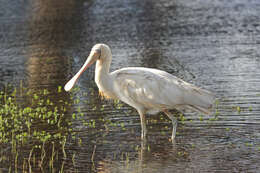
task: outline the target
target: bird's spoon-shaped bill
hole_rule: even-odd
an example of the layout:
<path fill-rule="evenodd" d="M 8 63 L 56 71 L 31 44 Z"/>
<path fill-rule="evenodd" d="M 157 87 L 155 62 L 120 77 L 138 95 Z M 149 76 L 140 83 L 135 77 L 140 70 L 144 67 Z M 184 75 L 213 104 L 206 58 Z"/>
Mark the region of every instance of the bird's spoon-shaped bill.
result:
<path fill-rule="evenodd" d="M 85 70 L 90 66 L 99 58 L 100 54 L 100 53 L 95 51 L 95 52 L 92 53 L 92 51 L 90 54 L 83 66 L 81 68 L 71 80 L 67 82 L 65 86 L 64 87 L 65 91 L 70 91 L 73 87 L 78 79 Z"/>
<path fill-rule="evenodd" d="M 65 91 L 70 91 L 72 89 L 76 82 L 78 77 L 76 76 L 75 76 L 69 81 L 68 81 L 64 87 Z"/>

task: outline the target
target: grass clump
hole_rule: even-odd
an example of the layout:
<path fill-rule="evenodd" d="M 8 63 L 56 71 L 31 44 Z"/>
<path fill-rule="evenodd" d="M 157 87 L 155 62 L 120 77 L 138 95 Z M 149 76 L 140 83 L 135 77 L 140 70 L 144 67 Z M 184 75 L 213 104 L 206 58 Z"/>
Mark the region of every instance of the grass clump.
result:
<path fill-rule="evenodd" d="M 61 119 L 66 113 L 61 109 L 56 106 L 55 107 L 51 106 L 46 106 L 48 102 L 52 102 L 47 97 L 43 98 L 36 94 L 29 94 L 25 97 L 29 98 L 30 106 L 24 106 L 23 103 L 19 103 L 14 95 L 9 95 L 6 93 L 1 92 L 0 109 L 0 143 L 6 143 L 11 142 L 14 137 L 16 141 L 24 143 L 28 139 L 35 138 L 43 142 L 49 139 L 57 136 L 58 130 L 55 132 L 50 132 L 42 130 L 44 129 L 58 129 L 57 126 L 60 127 L 60 123 Z"/>
<path fill-rule="evenodd" d="M 36 159 L 39 164 L 41 169 L 47 172 L 52 171 L 54 165 L 57 160 L 59 153 L 63 153 L 63 157 L 66 157 L 65 146 L 68 134 L 70 136 L 69 126 L 67 122 L 71 119 L 68 115 L 66 118 L 67 111 L 66 107 L 68 103 L 64 101 L 60 103 L 57 98 L 64 98 L 64 94 L 58 89 L 55 95 L 46 89 L 34 91 L 27 89 L 5 88 L 5 90 L 0 92 L 0 152 L 0 165 L 6 165 L 7 169 L 9 166 L 9 172 L 17 172 L 19 167 L 23 169 L 22 172 L 32 172 L 33 168 L 36 167 Z"/>

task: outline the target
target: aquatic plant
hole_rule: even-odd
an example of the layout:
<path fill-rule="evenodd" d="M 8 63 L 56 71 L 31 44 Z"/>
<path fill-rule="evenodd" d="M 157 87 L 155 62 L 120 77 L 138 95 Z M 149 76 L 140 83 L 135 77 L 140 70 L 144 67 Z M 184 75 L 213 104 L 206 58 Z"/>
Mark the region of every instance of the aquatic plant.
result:
<path fill-rule="evenodd" d="M 45 89 L 32 90 L 24 88 L 14 88 L 10 86 L 3 91 L 0 91 L 0 147 L 3 148 L 7 147 L 7 149 L 0 152 L 0 164 L 9 167 L 9 172 L 18 172 L 20 168 L 24 172 L 32 172 L 37 167 L 43 171 L 48 172 L 52 172 L 58 169 L 53 166 L 56 165 L 60 165 L 58 170 L 62 173 L 65 168 L 65 162 L 60 162 L 59 156 L 66 160 L 70 160 L 75 165 L 76 152 L 70 153 L 66 151 L 67 142 L 75 143 L 80 147 L 84 142 L 78 134 L 83 129 L 87 133 L 92 134 L 86 130 L 89 129 L 94 129 L 100 132 L 105 131 L 102 136 L 104 137 L 111 129 L 116 128 L 122 130 L 126 130 L 125 122 L 118 121 L 107 118 L 92 119 L 91 117 L 85 116 L 87 114 L 82 111 L 82 107 L 80 106 L 82 103 L 80 94 L 75 97 L 73 95 L 74 92 L 81 92 L 79 88 L 75 88 L 70 95 L 63 92 L 61 87 L 59 86 L 52 91 Z M 105 112 L 105 105 L 100 106 L 96 106 L 91 110 L 93 111 Z M 118 108 L 122 107 L 121 101 L 114 104 Z M 96 129 L 97 125 L 98 123 L 100 128 Z M 103 128 L 99 125 L 103 123 Z M 76 125 L 80 128 L 75 128 Z M 9 152 L 13 153 L 10 156 Z M 94 157 L 91 161 L 94 162 Z"/>
<path fill-rule="evenodd" d="M 7 87 L 4 91 L 0 91 L 0 148 L 7 148 L 0 153 L 0 165 L 9 165 L 9 172 L 18 172 L 18 165 L 22 165 L 23 173 L 24 171 L 32 172 L 32 169 L 36 167 L 36 160 L 38 160 L 38 165 L 41 169 L 53 172 L 53 164 L 57 161 L 56 157 L 58 157 L 59 153 L 63 153 L 63 157 L 66 158 L 67 156 L 65 149 L 67 138 L 73 129 L 68 125 L 71 118 L 67 112 L 68 101 L 62 100 L 53 100 L 51 92 L 46 89 L 35 91 L 23 88 L 15 89 L 17 88 Z M 28 148 L 30 152 L 26 154 L 23 151 L 24 148 Z M 57 88 L 57 93 L 62 94 L 60 87 Z M 64 170 L 63 166 L 60 170 Z M 58 97 L 60 96 L 54 95 Z"/>

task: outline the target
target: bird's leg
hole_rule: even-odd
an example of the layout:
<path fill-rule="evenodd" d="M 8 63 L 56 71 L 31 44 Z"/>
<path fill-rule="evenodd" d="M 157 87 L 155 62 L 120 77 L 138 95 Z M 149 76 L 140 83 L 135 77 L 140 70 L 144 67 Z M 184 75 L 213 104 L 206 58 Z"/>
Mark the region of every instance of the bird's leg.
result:
<path fill-rule="evenodd" d="M 163 110 L 163 111 L 172 121 L 173 126 L 171 140 L 172 138 L 172 142 L 173 141 L 176 135 L 177 122 L 177 118 L 173 115 L 167 110 Z"/>
<path fill-rule="evenodd" d="M 142 130 L 141 137 L 143 140 L 146 136 L 147 132 L 146 126 L 146 122 L 145 115 L 143 111 L 138 111 L 138 112 L 140 116 Z"/>

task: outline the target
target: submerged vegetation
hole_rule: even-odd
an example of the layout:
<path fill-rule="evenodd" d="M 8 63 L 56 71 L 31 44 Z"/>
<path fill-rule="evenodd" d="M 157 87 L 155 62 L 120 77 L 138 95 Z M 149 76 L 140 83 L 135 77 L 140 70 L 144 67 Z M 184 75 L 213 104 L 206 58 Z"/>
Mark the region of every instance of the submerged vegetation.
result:
<path fill-rule="evenodd" d="M 137 123 L 139 128 L 139 118 L 136 113 L 136 120 L 132 119 L 128 122 L 129 120 L 108 117 L 106 114 L 111 114 L 111 111 L 107 111 L 107 106 L 112 107 L 113 111 L 125 112 L 121 117 L 131 114 L 132 110 L 117 100 L 109 103 L 105 102 L 96 104 L 90 103 L 90 99 L 85 99 L 97 95 L 93 89 L 88 92 L 83 93 L 79 88 L 75 88 L 71 93 L 65 93 L 60 85 L 54 90 L 42 89 L 37 90 L 27 89 L 22 87 L 16 88 L 9 86 L 4 88 L 0 93 L 0 165 L 4 165 L 8 172 L 31 172 L 39 170 L 43 172 L 63 172 L 67 169 L 73 172 L 77 172 L 76 158 L 81 153 L 74 148 L 75 144 L 79 147 L 86 145 L 90 147 L 88 162 L 92 163 L 90 169 L 96 170 L 95 163 L 96 146 L 98 141 L 104 144 L 110 143 L 103 138 L 112 131 L 116 130 L 125 131 L 129 129 L 128 124 L 132 124 Z M 152 129 L 159 125 L 160 127 L 160 135 L 165 136 L 170 136 L 171 122 L 165 115 L 161 114 L 155 118 L 147 118 L 148 127 Z M 219 101 L 216 101 L 216 111 L 213 116 L 205 116 L 199 115 L 197 120 L 191 119 L 178 112 L 176 114 L 181 124 L 190 123 L 194 121 L 211 123 L 220 119 Z M 233 112 L 240 114 L 245 110 L 237 106 L 231 108 Z M 124 155 L 123 160 L 129 164 L 129 153 L 121 153 Z M 139 151 L 141 146 L 132 146 L 134 151 Z M 140 134 L 133 130 L 126 133 Z M 231 131 L 230 127 L 226 127 L 225 132 Z M 247 111 L 252 111 L 253 107 L 249 107 Z M 178 157 L 183 157 L 183 154 L 178 154 Z M 149 145 L 146 151 L 150 152 Z M 81 133 L 87 134 L 82 137 Z M 245 146 L 253 147 L 250 144 Z M 95 115 L 100 114 L 100 116 Z"/>
<path fill-rule="evenodd" d="M 66 107 L 69 103 L 62 100 L 57 101 L 52 100 L 51 93 L 46 89 L 39 91 L 28 90 L 23 88 L 18 89 L 10 87 L 6 87 L 5 90 L 0 92 L 0 147 L 6 150 L 1 150 L 0 159 L 1 164 L 9 165 L 9 172 L 17 172 L 20 168 L 24 172 L 31 172 L 33 167 L 37 164 L 39 165 L 38 169 L 47 169 L 52 170 L 56 155 L 57 157 L 59 152 L 63 151 L 59 148 L 64 148 L 68 134 L 72 131 L 68 126 L 68 120 L 65 116 L 67 112 Z M 28 147 L 30 152 L 24 153 L 23 149 L 28 151 Z M 47 157 L 47 155 L 51 155 L 51 157 Z"/>
<path fill-rule="evenodd" d="M 29 97 L 29 106 L 23 107 L 24 102 L 19 104 L 17 100 L 15 91 L 10 95 L 8 95 L 2 91 L 0 96 L 1 100 L 0 113 L 0 124 L 1 128 L 0 135 L 0 139 L 1 143 L 5 143 L 10 142 L 11 138 L 15 138 L 17 142 L 25 143 L 29 139 L 31 140 L 36 139 L 44 142 L 52 138 L 59 138 L 63 135 L 60 134 L 66 132 L 62 125 L 62 119 L 66 112 L 66 108 L 62 106 L 61 107 L 53 106 L 55 104 L 46 96 L 47 90 L 43 90 L 44 98 L 40 97 L 36 94 L 32 94 L 29 90 L 26 94 L 26 97 Z M 46 131 L 41 131 L 41 129 L 45 129 L 47 127 L 50 129 L 56 129 L 50 132 Z M 65 104 L 69 104 L 66 101 Z"/>
<path fill-rule="evenodd" d="M 76 153 L 70 154 L 66 154 L 66 145 L 68 142 L 82 145 L 82 140 L 78 135 L 82 130 L 91 135 L 91 129 L 96 129 L 96 123 L 101 123 L 106 125 L 98 129 L 98 131 L 107 131 L 111 127 L 120 127 L 125 131 L 124 123 L 122 122 L 117 123 L 100 118 L 96 119 L 86 116 L 86 112 L 81 112 L 80 101 L 79 97 L 75 98 L 71 95 L 64 93 L 60 85 L 54 93 L 46 89 L 38 90 L 31 90 L 23 88 L 19 89 L 10 86 L 1 91 L 0 92 L 0 145 L 1 149 L 0 154 L 0 165 L 8 165 L 9 172 L 16 172 L 20 169 L 24 172 L 30 172 L 34 169 L 40 169 L 43 171 L 52 172 L 56 172 L 58 168 L 61 173 L 64 169 L 64 161 L 57 158 L 61 157 L 66 160 L 70 157 L 70 161 L 75 162 Z M 78 87 L 73 92 L 79 92 Z M 104 105 L 99 109 L 104 111 Z M 120 107 L 120 102 L 115 106 Z M 96 106 L 91 111 L 96 111 Z M 25 150 L 29 152 L 24 152 Z"/>

